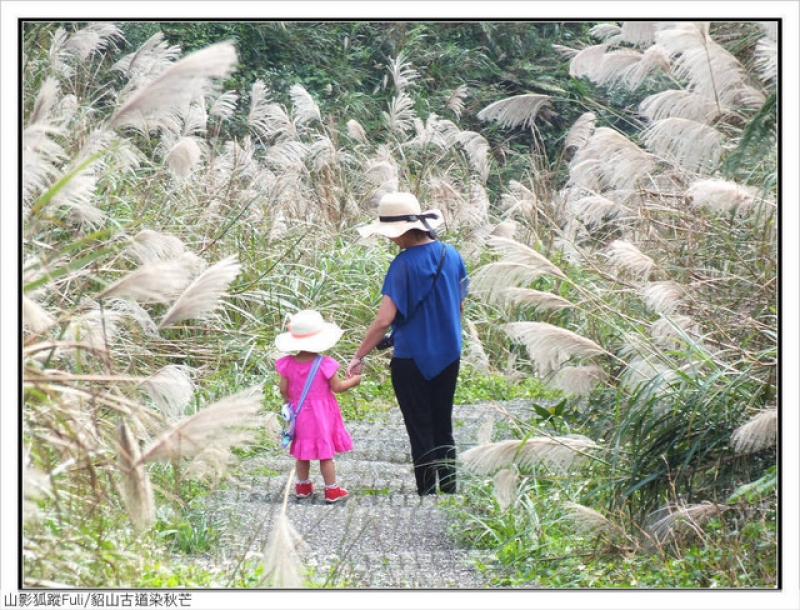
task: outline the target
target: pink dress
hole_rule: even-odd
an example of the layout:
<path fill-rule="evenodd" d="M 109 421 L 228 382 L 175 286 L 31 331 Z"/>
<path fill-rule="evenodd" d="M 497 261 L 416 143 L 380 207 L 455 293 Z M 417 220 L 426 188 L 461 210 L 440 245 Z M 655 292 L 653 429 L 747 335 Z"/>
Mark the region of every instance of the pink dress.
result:
<path fill-rule="evenodd" d="M 335 453 L 342 453 L 353 449 L 352 440 L 344 425 L 338 403 L 330 387 L 329 381 L 339 368 L 338 362 L 332 358 L 324 356 L 297 418 L 295 437 L 290 446 L 290 454 L 297 459 L 309 460 L 332 459 Z M 290 354 L 276 361 L 276 369 L 278 373 L 289 380 L 289 395 L 294 409 L 302 392 L 313 363 L 313 359 L 306 362 L 299 362 Z"/>

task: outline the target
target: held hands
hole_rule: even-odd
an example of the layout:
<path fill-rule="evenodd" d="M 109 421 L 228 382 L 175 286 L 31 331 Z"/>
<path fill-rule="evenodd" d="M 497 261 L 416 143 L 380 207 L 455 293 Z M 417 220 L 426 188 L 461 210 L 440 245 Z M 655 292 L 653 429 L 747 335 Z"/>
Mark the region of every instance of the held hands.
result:
<path fill-rule="evenodd" d="M 363 373 L 363 364 L 362 360 L 354 356 L 349 363 L 346 369 L 346 376 L 348 379 L 354 376 L 354 375 L 359 376 Z"/>

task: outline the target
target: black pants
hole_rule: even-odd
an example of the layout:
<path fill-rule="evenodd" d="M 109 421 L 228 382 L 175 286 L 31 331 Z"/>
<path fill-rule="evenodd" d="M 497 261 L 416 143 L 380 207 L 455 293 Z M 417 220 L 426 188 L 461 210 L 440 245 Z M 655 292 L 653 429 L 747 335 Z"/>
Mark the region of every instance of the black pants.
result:
<path fill-rule="evenodd" d="M 444 493 L 456 493 L 456 450 L 452 428 L 453 399 L 461 360 L 456 360 L 437 376 L 427 381 L 419 370 L 413 359 L 393 358 L 391 362 L 391 378 L 395 394 L 402 413 L 410 441 L 418 494 L 421 496 L 436 493 L 438 473 L 439 490 Z"/>

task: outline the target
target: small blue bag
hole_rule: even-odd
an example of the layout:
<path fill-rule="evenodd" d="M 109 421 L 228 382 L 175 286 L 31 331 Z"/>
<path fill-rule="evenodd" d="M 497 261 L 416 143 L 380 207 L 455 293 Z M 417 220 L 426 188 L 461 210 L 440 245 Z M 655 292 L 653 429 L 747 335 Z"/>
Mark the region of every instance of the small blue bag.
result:
<path fill-rule="evenodd" d="M 296 420 L 308 392 L 311 384 L 318 370 L 323 357 L 319 354 L 315 359 L 310 371 L 296 409 L 292 409 L 291 402 L 284 403 L 281 408 L 281 417 L 283 420 L 281 434 L 281 448 L 287 448 L 295 436 Z"/>

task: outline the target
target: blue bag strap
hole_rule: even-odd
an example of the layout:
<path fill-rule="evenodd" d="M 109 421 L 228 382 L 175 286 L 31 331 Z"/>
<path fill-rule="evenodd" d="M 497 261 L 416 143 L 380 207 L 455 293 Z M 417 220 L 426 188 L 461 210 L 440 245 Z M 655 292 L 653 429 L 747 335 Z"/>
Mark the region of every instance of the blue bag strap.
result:
<path fill-rule="evenodd" d="M 295 413 L 295 417 L 298 415 L 301 409 L 312 382 L 320 366 L 323 356 L 321 355 L 317 355 L 313 363 L 310 371 L 305 383 L 305 385 L 297 405 Z"/>

